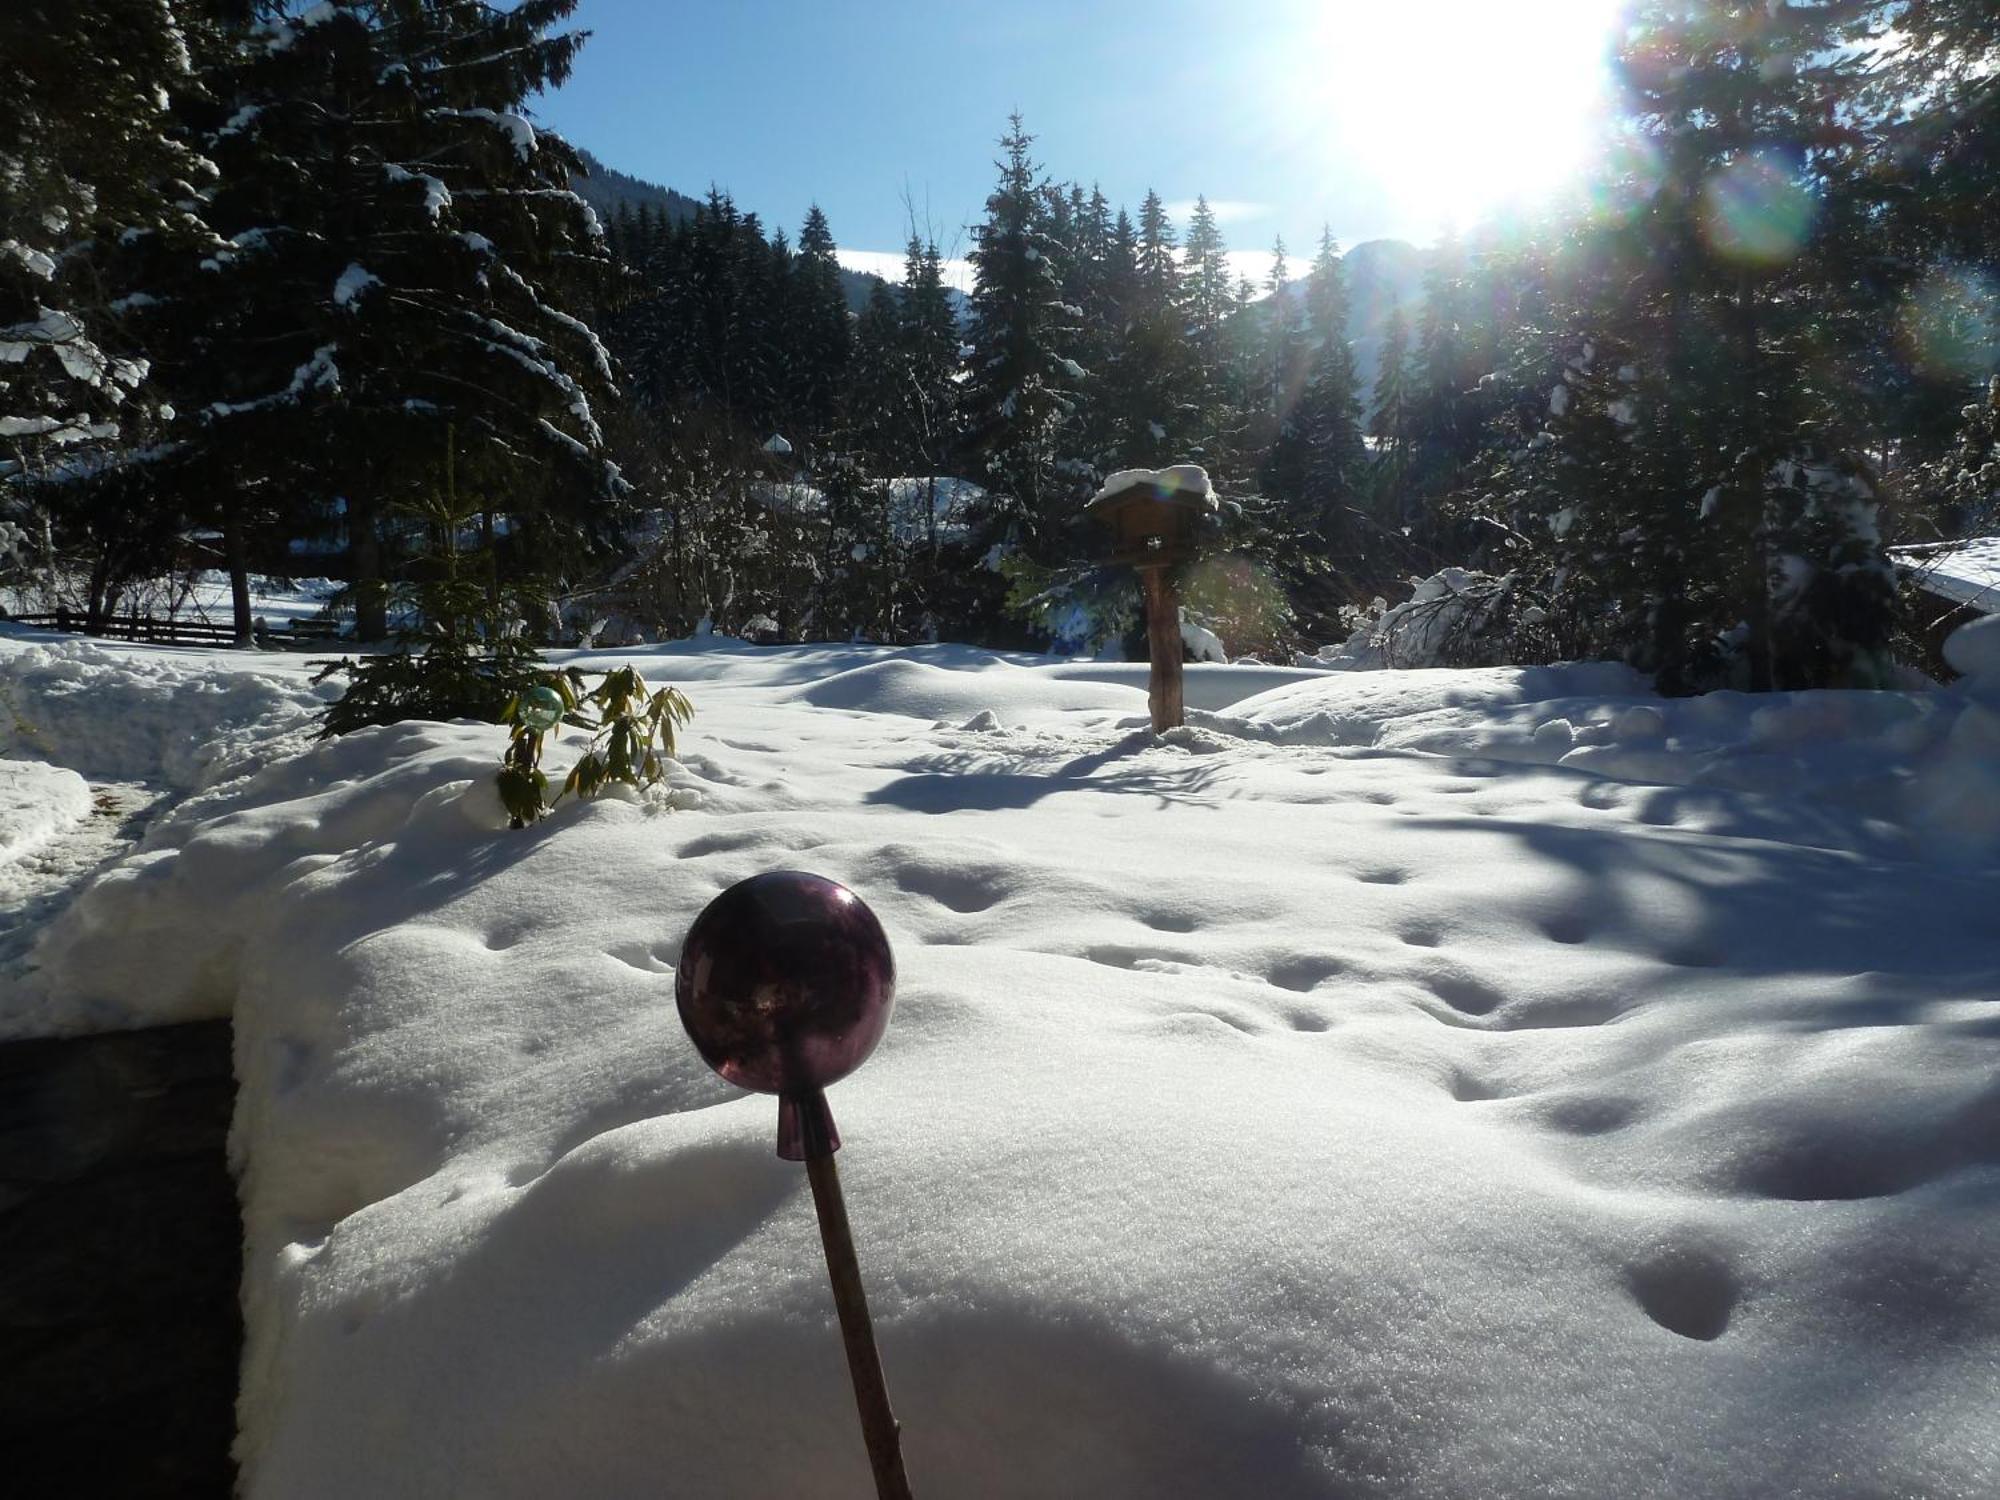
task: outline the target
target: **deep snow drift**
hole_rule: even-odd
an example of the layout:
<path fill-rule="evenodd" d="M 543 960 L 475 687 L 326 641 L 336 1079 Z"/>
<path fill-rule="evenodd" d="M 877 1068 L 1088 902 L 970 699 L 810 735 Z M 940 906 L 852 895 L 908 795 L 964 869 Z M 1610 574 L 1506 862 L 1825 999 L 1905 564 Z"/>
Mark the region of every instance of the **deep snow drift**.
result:
<path fill-rule="evenodd" d="M 833 1091 L 850 1206 L 917 1493 L 932 1496 L 1987 1496 L 2000 1491 L 2000 867 L 1983 826 L 2000 671 L 1942 692 L 1657 701 L 1619 668 L 1329 674 L 1190 668 L 1190 727 L 1154 740 L 1123 674 L 971 651 L 685 646 L 608 654 L 689 691 L 698 712 L 665 795 L 563 807 L 538 829 L 507 833 L 490 785 L 503 737 L 490 726 L 404 724 L 306 748 L 300 717 L 315 700 L 295 659 L 0 644 L 0 684 L 65 747 L 91 744 L 80 679 L 135 724 L 117 765 L 149 735 L 192 795 L 51 927 L 5 1009 L 16 1031 L 234 1012 L 242 1092 L 235 1136 L 249 1236 L 242 1458 L 252 1496 L 864 1495 L 870 1492 L 802 1172 L 773 1157 L 775 1106 L 715 1080 L 679 1032 L 671 966 L 693 915 L 727 884 L 767 868 L 808 868 L 852 884 L 882 916 L 901 965 L 897 1016 L 876 1059 Z M 209 707 L 223 731 L 209 756 L 177 737 Z"/>

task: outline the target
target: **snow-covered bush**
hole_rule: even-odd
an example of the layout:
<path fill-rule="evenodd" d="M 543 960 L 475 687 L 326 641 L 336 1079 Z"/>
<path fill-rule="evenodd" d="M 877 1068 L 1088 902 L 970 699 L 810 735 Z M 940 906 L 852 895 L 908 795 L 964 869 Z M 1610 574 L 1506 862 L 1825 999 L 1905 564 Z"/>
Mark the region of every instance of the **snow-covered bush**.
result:
<path fill-rule="evenodd" d="M 1114 648 L 1143 622 L 1137 577 L 1127 569 L 1100 566 L 1045 566 L 1034 562 L 1023 552 L 1011 552 L 998 559 L 998 570 L 1008 583 L 1005 611 L 1054 644 L 1057 650 L 1092 656 Z"/>
<path fill-rule="evenodd" d="M 1392 606 L 1378 596 L 1372 609 L 1352 611 L 1353 632 L 1345 642 L 1320 648 L 1318 654 L 1300 657 L 1301 664 L 1360 669 L 1534 665 L 1556 660 L 1556 640 L 1550 609 L 1533 598 L 1516 573 L 1499 576 L 1453 567 L 1426 578 L 1411 578 L 1412 597 Z"/>

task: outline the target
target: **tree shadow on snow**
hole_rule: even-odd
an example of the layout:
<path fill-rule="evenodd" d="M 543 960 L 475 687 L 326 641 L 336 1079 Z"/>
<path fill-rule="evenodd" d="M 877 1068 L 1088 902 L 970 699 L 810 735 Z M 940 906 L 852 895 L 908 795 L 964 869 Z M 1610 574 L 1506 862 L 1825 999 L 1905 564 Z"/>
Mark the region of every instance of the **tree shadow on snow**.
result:
<path fill-rule="evenodd" d="M 1217 781 L 1218 769 L 1213 763 L 1184 757 L 1115 769 L 1116 763 L 1156 747 L 1150 733 L 1138 733 L 1097 751 L 1065 758 L 1052 754 L 958 751 L 922 757 L 907 764 L 911 773 L 872 791 L 864 801 L 929 814 L 969 811 L 1024 810 L 1059 792 L 1091 792 L 1149 795 L 1163 806 L 1174 803 L 1212 807 L 1206 797 Z"/>

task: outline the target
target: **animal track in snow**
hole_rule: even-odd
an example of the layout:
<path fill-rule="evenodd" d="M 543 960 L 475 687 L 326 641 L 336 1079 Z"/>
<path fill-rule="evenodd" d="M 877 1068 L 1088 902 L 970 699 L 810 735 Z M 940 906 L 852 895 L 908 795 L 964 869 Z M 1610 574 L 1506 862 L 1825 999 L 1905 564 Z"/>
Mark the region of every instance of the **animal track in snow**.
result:
<path fill-rule="evenodd" d="M 1584 786 L 1578 794 L 1579 805 L 1592 811 L 1616 811 L 1624 805 L 1625 797 L 1624 790 L 1617 783 L 1593 782 Z"/>
<path fill-rule="evenodd" d="M 1626 1268 L 1625 1283 L 1641 1309 L 1657 1324 L 1680 1337 L 1703 1342 L 1717 1340 L 1726 1330 L 1742 1293 L 1738 1277 L 1726 1261 L 1714 1251 L 1698 1245 L 1688 1244 L 1661 1248 Z"/>
<path fill-rule="evenodd" d="M 1396 868 L 1385 867 L 1355 872 L 1355 879 L 1363 883 L 1394 886 L 1406 883 L 1410 877 L 1407 871 Z"/>
<path fill-rule="evenodd" d="M 997 874 L 970 870 L 907 865 L 895 870 L 893 877 L 897 885 L 906 892 L 931 899 L 959 914 L 973 914 L 991 909 L 1005 898 L 1006 893 Z"/>
<path fill-rule="evenodd" d="M 1501 992 L 1477 978 L 1459 972 L 1441 971 L 1420 977 L 1421 981 L 1433 994 L 1460 1013 L 1473 1016 L 1483 1016 L 1493 1013 L 1506 999 Z"/>
<path fill-rule="evenodd" d="M 751 828 L 707 834 L 691 840 L 676 851 L 679 858 L 698 858 L 720 853 L 730 853 L 763 848 L 797 853 L 821 847 L 825 840 L 794 832 Z"/>
<path fill-rule="evenodd" d="M 1585 1028 L 1607 1024 L 1622 1015 L 1622 1007 L 1614 1000 L 1605 996 L 1587 995 L 1516 1007 L 1495 1021 L 1496 1030 L 1545 1030 Z"/>
<path fill-rule="evenodd" d="M 1347 965 L 1338 958 L 1309 955 L 1296 955 L 1274 965 L 1266 976 L 1268 982 L 1277 987 L 1301 993 L 1310 991 L 1326 980 L 1344 971 Z"/>
<path fill-rule="evenodd" d="M 1462 1068 L 1454 1069 L 1447 1083 L 1447 1089 L 1453 1099 L 1459 1102 L 1484 1102 L 1506 1097 L 1505 1092 L 1498 1084 Z"/>
<path fill-rule="evenodd" d="M 1565 1134 L 1583 1136 L 1606 1134 L 1624 1128 L 1638 1115 L 1639 1106 L 1636 1100 L 1615 1096 L 1569 1095 L 1553 1100 L 1541 1110 L 1541 1118 L 1550 1128 Z"/>
<path fill-rule="evenodd" d="M 1539 925 L 1543 934 L 1551 941 L 1567 945 L 1574 945 L 1586 942 L 1590 936 L 1590 926 L 1582 916 L 1571 913 L 1561 913 L 1543 919 Z"/>
<path fill-rule="evenodd" d="M 730 853 L 756 847 L 765 842 L 765 835 L 760 832 L 738 832 L 710 834 L 695 838 L 679 848 L 677 854 L 682 858 L 698 858 L 720 853 Z"/>
<path fill-rule="evenodd" d="M 1192 955 L 1180 954 L 1156 953 L 1117 944 L 1098 944 L 1085 949 L 1080 956 L 1092 962 L 1107 966 L 1136 970 L 1164 964 L 1200 966 L 1200 960 Z"/>
<path fill-rule="evenodd" d="M 666 941 L 650 944 L 636 939 L 616 945 L 607 951 L 607 956 L 634 969 L 650 974 L 672 974 L 673 966 L 669 954 L 675 951 L 671 943 Z"/>
<path fill-rule="evenodd" d="M 1719 967 L 1723 962 L 1723 956 L 1710 945 L 1699 942 L 1691 942 L 1664 950 L 1660 955 L 1662 962 L 1677 967 L 1708 968 Z"/>

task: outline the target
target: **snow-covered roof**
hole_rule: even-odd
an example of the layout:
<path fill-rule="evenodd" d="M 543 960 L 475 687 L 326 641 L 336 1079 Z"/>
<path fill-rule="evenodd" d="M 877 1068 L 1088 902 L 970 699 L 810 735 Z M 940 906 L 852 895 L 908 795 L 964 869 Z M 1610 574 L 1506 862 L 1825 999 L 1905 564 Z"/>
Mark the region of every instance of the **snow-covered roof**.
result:
<path fill-rule="evenodd" d="M 1181 503 L 1195 504 L 1214 512 L 1218 507 L 1211 481 L 1205 469 L 1198 465 L 1182 464 L 1159 469 L 1130 469 L 1115 472 L 1107 477 L 1097 492 L 1086 505 L 1087 511 L 1133 491 L 1147 490 L 1162 498 L 1169 498 Z"/>
<path fill-rule="evenodd" d="M 1978 537 L 1943 543 L 1906 546 L 1890 549 L 1889 555 L 1897 567 L 1924 590 L 1986 614 L 2000 614 L 2000 537 Z"/>

